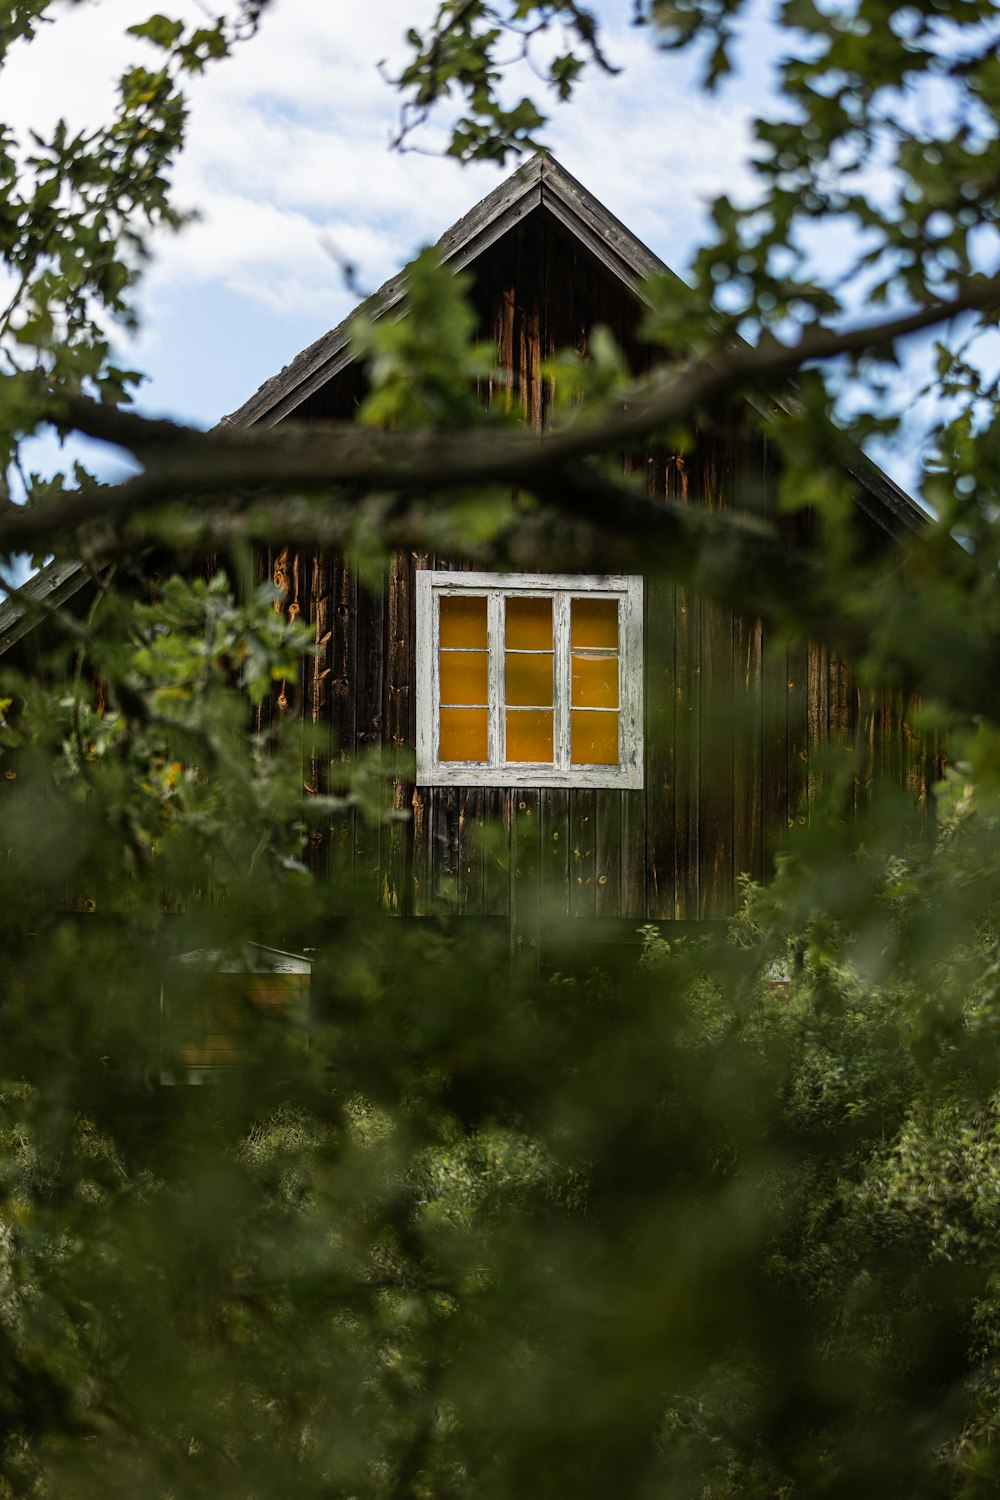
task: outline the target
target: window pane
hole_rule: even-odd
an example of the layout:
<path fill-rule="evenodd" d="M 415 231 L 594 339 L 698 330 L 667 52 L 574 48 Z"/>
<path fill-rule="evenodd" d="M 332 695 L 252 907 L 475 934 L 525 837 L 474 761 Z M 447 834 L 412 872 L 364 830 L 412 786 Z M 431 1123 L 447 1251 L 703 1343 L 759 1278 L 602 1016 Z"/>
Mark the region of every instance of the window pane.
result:
<path fill-rule="evenodd" d="M 616 708 L 618 704 L 619 671 L 617 654 L 581 656 L 573 654 L 572 659 L 572 706 L 578 708 Z"/>
<path fill-rule="evenodd" d="M 571 714 L 571 760 L 573 764 L 617 765 L 619 761 L 619 717 L 618 713 L 574 710 Z"/>
<path fill-rule="evenodd" d="M 440 712 L 440 761 L 445 762 L 466 761 L 486 762 L 488 758 L 488 733 L 486 709 L 442 708 Z"/>
<path fill-rule="evenodd" d="M 485 650 L 487 646 L 487 596 L 467 595 L 441 595 L 440 600 L 440 646 L 473 648 Z"/>
<path fill-rule="evenodd" d="M 618 601 L 614 599 L 573 598 L 571 602 L 571 645 L 573 650 L 588 649 L 618 650 Z"/>
<path fill-rule="evenodd" d="M 441 651 L 440 656 L 440 689 L 442 705 L 486 705 L 488 701 L 488 654 L 484 651 Z"/>
<path fill-rule="evenodd" d="M 553 653 L 525 654 L 508 652 L 506 658 L 505 685 L 505 698 L 508 705 L 517 705 L 547 707 L 553 704 Z"/>
<path fill-rule="evenodd" d="M 515 597 L 507 598 L 505 606 L 506 632 L 506 646 L 508 650 L 528 650 L 551 651 L 553 643 L 552 630 L 552 603 L 550 598 Z"/>
<path fill-rule="evenodd" d="M 553 714 L 551 710 L 513 710 L 506 712 L 506 762 L 540 762 L 551 763 L 553 759 Z"/>

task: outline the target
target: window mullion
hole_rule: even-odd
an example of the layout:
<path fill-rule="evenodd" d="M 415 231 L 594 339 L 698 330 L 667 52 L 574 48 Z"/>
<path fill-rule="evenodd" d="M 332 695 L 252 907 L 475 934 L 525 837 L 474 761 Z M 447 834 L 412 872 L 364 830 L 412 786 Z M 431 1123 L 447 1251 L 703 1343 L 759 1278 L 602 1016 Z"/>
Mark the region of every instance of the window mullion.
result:
<path fill-rule="evenodd" d="M 491 590 L 488 596 L 488 745 L 489 763 L 496 768 L 503 764 L 505 756 L 505 743 L 503 705 L 503 600 L 500 590 Z"/>
<path fill-rule="evenodd" d="M 435 765 L 439 764 L 440 751 L 440 605 L 441 595 L 436 589 L 431 594 L 432 603 L 430 619 L 430 668 L 432 680 L 431 703 L 432 707 L 429 731 L 431 762 Z"/>
<path fill-rule="evenodd" d="M 556 593 L 553 602 L 554 668 L 555 672 L 554 693 L 555 722 L 554 751 L 554 763 L 557 770 L 568 770 L 570 763 L 570 704 L 571 682 L 570 627 L 570 596 L 565 593 Z"/>

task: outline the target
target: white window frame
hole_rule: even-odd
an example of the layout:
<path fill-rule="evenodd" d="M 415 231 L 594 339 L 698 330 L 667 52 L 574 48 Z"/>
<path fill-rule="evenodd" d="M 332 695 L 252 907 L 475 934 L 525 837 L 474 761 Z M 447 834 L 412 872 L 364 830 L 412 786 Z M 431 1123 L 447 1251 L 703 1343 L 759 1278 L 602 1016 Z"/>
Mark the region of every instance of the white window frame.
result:
<path fill-rule="evenodd" d="M 643 786 L 642 723 L 643 693 L 642 643 L 643 579 L 637 575 L 507 574 L 421 570 L 416 573 L 416 730 L 417 784 L 422 785 L 577 787 L 636 789 Z M 554 757 L 552 763 L 510 763 L 503 760 L 504 712 L 503 600 L 518 595 L 547 597 L 553 600 L 554 696 Z M 575 765 L 570 762 L 570 598 L 582 596 L 617 599 L 619 610 L 619 763 L 615 765 Z M 439 670 L 440 598 L 471 593 L 487 596 L 489 762 L 441 762 L 439 755 L 440 674 Z"/>

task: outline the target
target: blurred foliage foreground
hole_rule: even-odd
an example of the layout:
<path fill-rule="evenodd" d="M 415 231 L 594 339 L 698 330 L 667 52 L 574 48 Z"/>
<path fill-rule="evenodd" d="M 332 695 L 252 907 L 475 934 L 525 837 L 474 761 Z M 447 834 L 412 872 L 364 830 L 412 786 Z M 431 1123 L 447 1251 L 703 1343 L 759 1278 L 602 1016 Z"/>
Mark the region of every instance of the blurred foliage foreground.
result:
<path fill-rule="evenodd" d="M 0 1494 L 75 1497 L 676 1496 L 985 1496 L 997 1493 L 1000 1163 L 996 812 L 955 773 L 941 790 L 939 838 L 905 851 L 890 802 L 878 799 L 863 829 L 816 815 L 766 891 L 753 889 L 726 939 L 669 943 L 650 929 L 638 965 L 624 977 L 520 974 L 476 923 L 361 924 L 339 934 L 329 914 L 337 892 L 309 877 L 300 860 L 309 819 L 378 815 L 377 776 L 367 766 L 325 798 L 302 803 L 301 749 L 245 733 L 247 702 L 289 672 L 303 641 L 264 598 L 237 606 L 222 581 L 169 584 L 155 607 L 103 595 L 108 629 L 88 623 L 88 665 L 50 694 L 7 680 L 0 905 L 4 985 L 3 1080 L 0 1102 Z M 248 1061 L 211 1087 L 163 1086 L 160 1071 L 175 1064 L 159 1013 L 179 952 L 237 953 L 249 938 L 312 951 L 310 1011 L 285 1025 L 261 1009 Z M 212 984 L 209 972 L 191 967 L 187 985 Z M 97 701 L 93 676 L 119 686 Z"/>

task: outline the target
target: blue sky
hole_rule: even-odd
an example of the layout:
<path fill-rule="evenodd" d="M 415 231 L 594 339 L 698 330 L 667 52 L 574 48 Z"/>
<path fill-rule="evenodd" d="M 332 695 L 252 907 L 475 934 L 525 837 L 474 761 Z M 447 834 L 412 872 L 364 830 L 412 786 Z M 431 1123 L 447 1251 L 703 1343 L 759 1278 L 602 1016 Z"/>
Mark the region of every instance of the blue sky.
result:
<path fill-rule="evenodd" d="M 236 407 L 303 347 L 347 314 L 357 298 L 345 286 L 335 257 L 350 259 L 367 289 L 376 287 L 494 186 L 504 173 L 489 165 L 462 169 L 447 159 L 388 151 L 400 101 L 377 72 L 379 59 L 400 60 L 402 32 L 432 12 L 429 0 L 380 0 L 340 7 L 309 0 L 276 0 L 257 37 L 192 86 L 189 147 L 176 173 L 177 201 L 200 217 L 180 234 L 158 237 L 141 295 L 142 332 L 121 354 L 150 377 L 140 399 L 142 407 L 208 425 Z M 775 107 L 769 81 L 776 40 L 763 18 L 745 27 L 737 75 L 711 98 L 698 92 L 693 58 L 656 52 L 648 32 L 629 27 L 627 0 L 605 1 L 606 49 L 624 71 L 617 79 L 592 75 L 573 104 L 557 112 L 546 138 L 560 161 L 672 267 L 682 273 L 706 227 L 705 203 L 721 192 L 738 199 L 752 192 L 750 121 Z M 64 7 L 57 23 L 16 57 L 4 76 L 2 113 L 14 126 L 48 128 L 61 113 L 77 127 L 107 116 L 115 75 L 145 48 L 123 32 L 138 16 L 135 0 L 103 0 Z M 902 483 L 911 483 L 913 453 L 878 456 Z M 175 0 L 169 13 L 203 20 L 199 0 Z M 532 84 L 531 75 L 510 80 L 521 92 Z"/>

